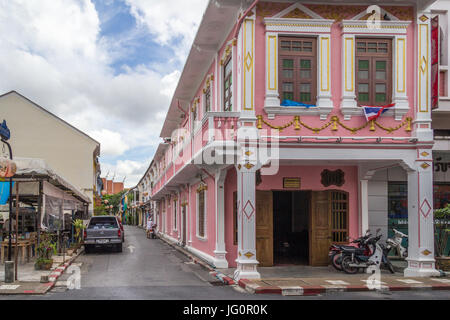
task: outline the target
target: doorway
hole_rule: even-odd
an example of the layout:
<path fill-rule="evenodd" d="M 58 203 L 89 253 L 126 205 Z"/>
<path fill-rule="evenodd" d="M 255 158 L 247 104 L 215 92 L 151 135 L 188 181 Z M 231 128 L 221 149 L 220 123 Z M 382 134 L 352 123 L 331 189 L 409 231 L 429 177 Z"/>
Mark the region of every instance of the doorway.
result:
<path fill-rule="evenodd" d="M 309 258 L 309 218 L 311 198 L 311 192 L 307 191 L 275 191 L 273 194 L 273 237 L 274 259 L 274 265 L 281 265 L 286 264 L 301 265 L 308 264 Z"/>

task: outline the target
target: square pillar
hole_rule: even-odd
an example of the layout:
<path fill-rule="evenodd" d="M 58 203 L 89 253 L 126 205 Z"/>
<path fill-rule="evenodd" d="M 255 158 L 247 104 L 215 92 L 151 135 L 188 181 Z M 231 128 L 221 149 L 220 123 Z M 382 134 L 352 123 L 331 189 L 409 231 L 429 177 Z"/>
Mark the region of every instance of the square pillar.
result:
<path fill-rule="evenodd" d="M 259 279 L 260 275 L 257 270 L 258 261 L 256 255 L 256 173 L 258 161 L 257 149 L 258 131 L 255 125 L 255 120 L 250 117 L 243 117 L 241 114 L 240 123 L 241 126 L 238 131 L 239 156 L 236 168 L 237 176 L 237 187 L 238 201 L 237 205 L 238 215 L 238 249 L 237 268 L 234 274 L 234 280 L 247 279 Z"/>
<path fill-rule="evenodd" d="M 404 272 L 405 277 L 426 277 L 440 274 L 435 268 L 434 249 L 434 227 L 433 204 L 433 175 L 431 154 L 431 150 L 419 150 L 419 158 L 416 162 L 416 170 L 408 171 L 408 238 L 408 267 Z"/>
<path fill-rule="evenodd" d="M 214 254 L 215 259 L 214 263 L 215 267 L 220 268 L 228 268 L 228 262 L 226 259 L 225 234 L 225 200 L 224 191 L 225 187 L 224 184 L 227 173 L 226 169 L 222 170 L 218 170 L 216 173 L 215 178 L 216 207 L 216 240 Z"/>

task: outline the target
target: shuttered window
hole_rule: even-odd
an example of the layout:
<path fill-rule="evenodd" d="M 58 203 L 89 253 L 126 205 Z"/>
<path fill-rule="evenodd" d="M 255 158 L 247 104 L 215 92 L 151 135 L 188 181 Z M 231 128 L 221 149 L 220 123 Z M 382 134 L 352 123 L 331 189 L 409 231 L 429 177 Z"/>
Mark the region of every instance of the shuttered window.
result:
<path fill-rule="evenodd" d="M 204 94 L 205 100 L 205 112 L 210 112 L 211 110 L 211 87 L 208 87 L 205 91 L 205 96 Z"/>
<path fill-rule="evenodd" d="M 317 98 L 317 40 L 313 38 L 285 37 L 279 37 L 279 68 L 280 72 L 279 77 L 280 98 L 282 101 L 286 100 L 290 100 L 307 104 L 315 105 Z"/>
<path fill-rule="evenodd" d="M 237 192 L 233 192 L 233 244 L 236 245 L 238 244 L 238 218 L 237 211 L 238 213 L 237 202 Z"/>
<path fill-rule="evenodd" d="M 205 236 L 205 217 L 206 219 L 205 210 L 205 191 L 203 190 L 198 192 L 198 236 L 204 238 Z"/>
<path fill-rule="evenodd" d="M 223 87 L 224 92 L 223 96 L 224 102 L 224 111 L 232 111 L 232 99 L 233 95 L 232 84 L 232 62 L 231 55 L 226 61 L 224 65 L 223 78 Z"/>
<path fill-rule="evenodd" d="M 348 241 L 348 216 L 349 208 L 348 193 L 341 191 L 331 191 L 331 207 L 332 229 L 332 241 L 336 243 L 344 243 Z"/>
<path fill-rule="evenodd" d="M 391 103 L 392 97 L 392 39 L 364 39 L 358 38 L 356 41 L 357 45 L 356 52 L 356 87 L 357 97 L 359 105 L 376 106 L 383 106 Z"/>

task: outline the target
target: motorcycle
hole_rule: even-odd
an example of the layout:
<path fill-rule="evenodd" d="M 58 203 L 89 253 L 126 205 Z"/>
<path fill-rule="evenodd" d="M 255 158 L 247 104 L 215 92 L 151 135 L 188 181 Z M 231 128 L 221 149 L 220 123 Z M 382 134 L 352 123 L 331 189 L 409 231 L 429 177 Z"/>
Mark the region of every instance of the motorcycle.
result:
<path fill-rule="evenodd" d="M 355 248 L 355 246 L 349 245 L 342 245 L 332 244 L 330 248 L 329 249 L 329 257 L 333 266 L 336 270 L 341 271 L 343 270 L 341 265 L 342 259 L 342 251 L 347 248 L 351 248 L 349 249 Z M 364 244 L 364 243 L 370 236 L 369 230 L 367 230 L 366 234 L 363 236 L 352 241 L 351 242 L 351 243 L 356 244 L 358 248 L 363 248 Z M 366 247 L 364 253 L 366 255 L 370 255 L 370 251 L 368 247 Z"/>
<path fill-rule="evenodd" d="M 384 247 L 379 244 L 379 240 L 381 239 L 382 235 L 378 234 L 380 230 L 378 228 L 376 236 L 368 238 L 363 244 L 367 246 L 371 249 L 371 254 L 368 256 L 364 254 L 365 248 L 345 248 L 342 253 L 343 256 L 341 264 L 344 271 L 349 274 L 355 274 L 361 269 L 374 272 L 373 268 L 380 269 L 381 265 L 386 266 L 391 273 L 396 273 L 392 264 L 389 260 L 386 254 L 386 247 Z"/>
<path fill-rule="evenodd" d="M 388 255 L 392 249 L 396 250 L 398 256 L 402 258 L 407 258 L 408 254 L 408 252 L 407 248 L 403 247 L 402 244 L 403 238 L 408 238 L 408 236 L 401 232 L 395 229 L 393 229 L 394 233 L 394 237 L 392 239 L 390 238 L 386 240 L 386 255 Z"/>
<path fill-rule="evenodd" d="M 155 239 L 156 237 L 156 226 L 158 225 L 154 224 L 149 230 L 149 232 L 151 239 Z"/>

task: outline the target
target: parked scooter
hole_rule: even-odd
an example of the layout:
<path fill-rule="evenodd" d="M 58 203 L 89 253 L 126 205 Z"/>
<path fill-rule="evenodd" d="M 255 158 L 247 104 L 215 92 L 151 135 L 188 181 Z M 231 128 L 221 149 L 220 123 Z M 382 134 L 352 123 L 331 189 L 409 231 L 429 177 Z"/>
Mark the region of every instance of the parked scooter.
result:
<path fill-rule="evenodd" d="M 343 270 L 341 265 L 342 261 L 342 251 L 347 248 L 351 248 L 349 249 L 355 248 L 355 246 L 349 245 L 342 245 L 332 244 L 330 248 L 329 249 L 329 257 L 333 266 L 336 270 L 341 271 Z M 371 236 L 370 231 L 371 230 L 367 230 L 365 235 L 350 242 L 357 245 L 357 248 L 361 248 L 365 249 L 364 254 L 368 256 L 372 253 L 371 252 L 370 250 L 366 245 L 364 248 L 364 244 L 367 239 Z"/>
<path fill-rule="evenodd" d="M 395 273 L 394 267 L 388 258 L 385 251 L 382 246 L 378 243 L 382 236 L 383 235 L 379 234 L 380 229 L 378 229 L 376 236 L 370 237 L 366 240 L 364 244 L 368 246 L 372 250 L 372 254 L 368 256 L 363 253 L 365 249 L 357 248 L 345 248 L 342 253 L 343 256 L 341 265 L 344 271 L 349 274 L 355 274 L 361 269 L 368 270 L 368 268 L 374 269 L 380 269 L 381 265 L 383 264 L 388 268 L 391 273 Z"/>
<path fill-rule="evenodd" d="M 151 239 L 155 239 L 156 237 L 156 229 L 157 225 L 155 223 L 150 229 L 149 231 Z"/>
<path fill-rule="evenodd" d="M 408 238 L 408 236 L 401 232 L 395 229 L 393 229 L 394 233 L 394 237 L 386 240 L 386 255 L 388 255 L 389 254 L 391 250 L 396 250 L 398 256 L 402 258 L 407 258 L 408 254 L 407 248 L 403 247 L 402 244 L 403 238 Z"/>

